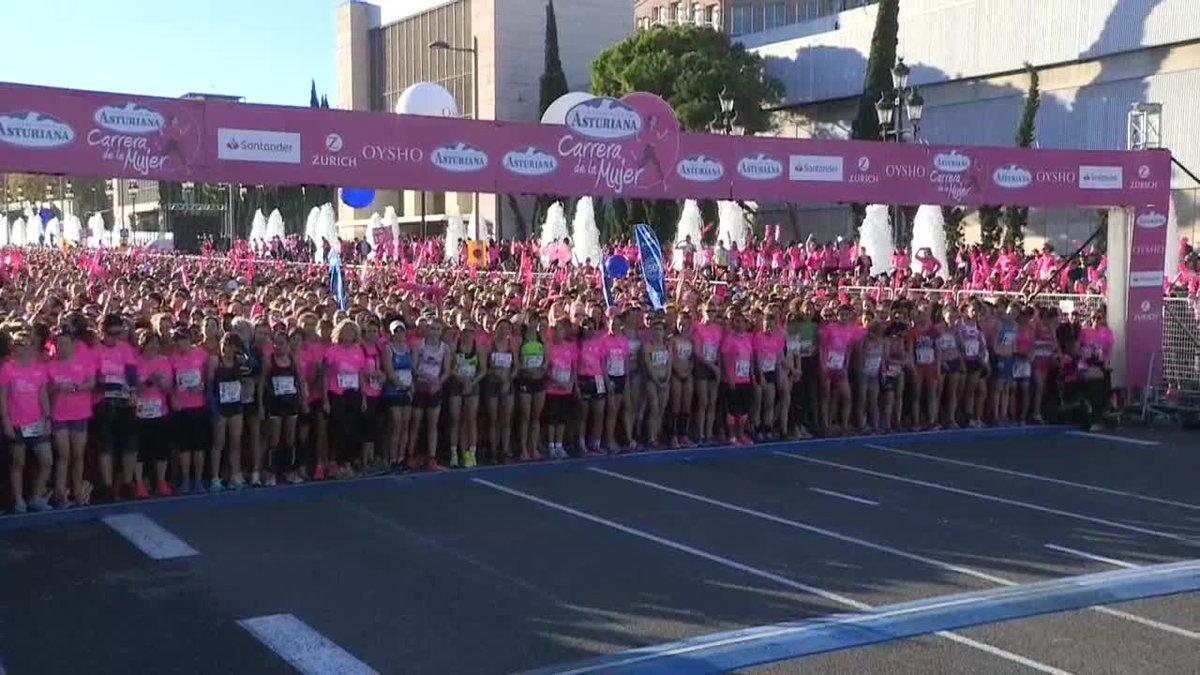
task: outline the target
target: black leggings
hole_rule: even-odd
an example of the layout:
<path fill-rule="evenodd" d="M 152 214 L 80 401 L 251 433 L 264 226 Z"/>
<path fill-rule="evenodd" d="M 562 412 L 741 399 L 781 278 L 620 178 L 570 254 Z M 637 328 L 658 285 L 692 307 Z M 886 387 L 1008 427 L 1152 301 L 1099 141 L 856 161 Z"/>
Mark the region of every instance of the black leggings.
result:
<path fill-rule="evenodd" d="M 360 434 L 363 425 L 362 396 L 358 390 L 347 390 L 340 394 L 329 394 L 330 412 L 328 426 L 332 450 L 332 456 L 341 462 L 348 462 L 360 456 Z"/>

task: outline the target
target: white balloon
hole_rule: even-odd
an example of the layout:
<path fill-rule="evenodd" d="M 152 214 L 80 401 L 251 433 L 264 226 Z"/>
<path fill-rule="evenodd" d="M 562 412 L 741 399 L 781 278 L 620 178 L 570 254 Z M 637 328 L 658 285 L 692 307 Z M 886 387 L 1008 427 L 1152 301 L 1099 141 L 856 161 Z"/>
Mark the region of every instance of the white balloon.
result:
<path fill-rule="evenodd" d="M 455 98 L 446 88 L 441 85 L 429 82 L 418 82 L 409 86 L 402 92 L 395 105 L 394 112 L 400 114 L 441 117 L 461 117 Z"/>
<path fill-rule="evenodd" d="M 557 99 L 548 106 L 541 119 L 541 124 L 556 124 L 561 125 L 566 123 L 566 116 L 569 110 L 580 103 L 596 97 L 592 94 L 584 92 L 568 92 Z"/>

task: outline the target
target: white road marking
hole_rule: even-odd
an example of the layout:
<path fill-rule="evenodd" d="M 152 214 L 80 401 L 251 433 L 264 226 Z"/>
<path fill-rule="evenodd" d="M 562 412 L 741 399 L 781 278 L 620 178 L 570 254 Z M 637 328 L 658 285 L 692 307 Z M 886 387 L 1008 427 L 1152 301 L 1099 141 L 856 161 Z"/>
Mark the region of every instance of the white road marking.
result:
<path fill-rule="evenodd" d="M 278 614 L 239 620 L 238 624 L 304 675 L 378 675 L 377 672 L 291 614 Z"/>
<path fill-rule="evenodd" d="M 810 487 L 809 490 L 817 493 L 858 503 L 871 506 L 878 506 L 879 502 L 874 501 L 846 494 L 814 487 Z"/>
<path fill-rule="evenodd" d="M 1082 558 L 1115 566 L 1128 569 L 1135 569 L 1139 567 L 1138 565 L 1115 559 L 1097 555 L 1074 549 L 1050 543 L 1046 543 L 1044 547 L 1048 549 L 1076 556 Z"/>
<path fill-rule="evenodd" d="M 700 558 L 796 590 L 806 592 L 861 611 L 872 609 L 870 605 L 836 593 L 815 587 L 708 552 L 588 513 L 518 490 L 482 479 L 474 478 L 472 482 L 543 506 L 564 513 Z M 1056 675 L 1071 675 L 1067 672 L 1013 653 L 948 632 L 942 631 L 938 635 L 996 656 L 1022 664 L 1039 671 Z"/>
<path fill-rule="evenodd" d="M 1157 446 L 1162 444 L 1160 442 L 1121 436 L 1076 430 L 1066 432 L 1070 435 L 1093 438 L 1144 446 Z"/>
<path fill-rule="evenodd" d="M 993 466 L 906 450 L 882 445 L 866 444 L 865 447 L 878 450 L 934 461 L 973 468 L 1083 489 L 1114 495 L 1189 509 L 1200 510 L 1200 505 L 1160 498 L 1103 487 L 1002 468 Z"/>
<path fill-rule="evenodd" d="M 1200 545 L 1199 543 L 1187 537 L 1171 533 L 1145 528 L 1100 518 L 989 494 L 976 492 L 947 485 L 829 461 L 783 452 L 777 451 L 772 454 L 796 460 L 813 463 L 898 481 L 1008 505 L 1020 507 L 1143 534 L 1179 541 L 1192 546 Z"/>
<path fill-rule="evenodd" d="M 1019 587 L 1019 582 L 982 571 L 851 536 L 816 526 L 672 487 L 608 470 L 592 467 L 589 471 L 640 485 L 664 492 L 783 525 L 936 567 L 943 570 L 977 578 L 1004 587 Z M 1145 625 L 1150 625 L 1175 634 L 1196 639 L 1200 635 L 1168 624 L 1163 624 L 1107 607 L 1095 606 L 1090 609 Z"/>
<path fill-rule="evenodd" d="M 128 513 L 103 517 L 102 521 L 151 558 L 159 560 L 193 556 L 198 555 L 198 551 L 142 513 Z"/>

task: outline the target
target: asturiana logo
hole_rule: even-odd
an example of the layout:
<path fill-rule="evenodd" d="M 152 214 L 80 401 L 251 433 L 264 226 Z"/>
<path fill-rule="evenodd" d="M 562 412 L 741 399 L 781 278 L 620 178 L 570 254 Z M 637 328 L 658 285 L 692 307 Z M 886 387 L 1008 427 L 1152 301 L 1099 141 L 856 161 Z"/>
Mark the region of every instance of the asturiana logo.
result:
<path fill-rule="evenodd" d="M 934 164 L 938 171 L 946 173 L 961 173 L 967 171 L 971 165 L 971 160 L 969 156 L 962 154 L 955 150 L 945 153 L 940 153 L 935 156 L 934 160 Z"/>
<path fill-rule="evenodd" d="M 25 148 L 42 149 L 54 148 L 71 144 L 75 138 L 75 131 L 71 126 L 50 115 L 33 111 L 20 111 L 0 114 L 0 141 Z"/>
<path fill-rule="evenodd" d="M 165 127 L 165 118 L 155 110 L 129 101 L 122 106 L 109 105 L 98 108 L 94 111 L 93 119 L 97 125 L 118 133 L 143 135 L 161 132 Z"/>
<path fill-rule="evenodd" d="M 509 151 L 503 158 L 503 165 L 506 170 L 524 176 L 542 176 L 552 173 L 557 169 L 558 161 L 555 157 L 535 147 L 531 146 L 525 149 Z"/>
<path fill-rule="evenodd" d="M 1167 221 L 1167 217 L 1163 214 L 1152 211 L 1138 215 L 1136 222 L 1137 226 L 1146 229 L 1155 229 L 1164 226 Z"/>
<path fill-rule="evenodd" d="M 451 145 L 438 147 L 431 155 L 431 162 L 436 166 L 444 170 L 460 173 L 476 172 L 485 169 L 488 165 L 488 155 L 480 149 L 462 142 Z"/>
<path fill-rule="evenodd" d="M 719 161 L 702 155 L 698 155 L 678 161 L 677 172 L 680 177 L 693 182 L 713 182 L 721 179 L 724 173 L 724 167 Z"/>
<path fill-rule="evenodd" d="M 1008 189 L 1017 189 L 1026 187 L 1031 184 L 1033 177 L 1031 172 L 1017 165 L 1014 164 L 1009 166 L 997 168 L 993 174 L 993 181 L 997 186 Z"/>
<path fill-rule="evenodd" d="M 761 153 L 751 157 L 744 157 L 739 160 L 737 167 L 738 174 L 747 179 L 760 181 L 773 180 L 781 177 L 784 172 L 784 166 L 781 161 Z"/>
<path fill-rule="evenodd" d="M 605 97 L 597 97 L 578 103 L 566 113 L 566 125 L 574 131 L 588 137 L 606 140 L 617 140 L 631 138 L 639 134 L 642 127 L 642 120 L 640 115 L 628 105 L 618 100 Z"/>

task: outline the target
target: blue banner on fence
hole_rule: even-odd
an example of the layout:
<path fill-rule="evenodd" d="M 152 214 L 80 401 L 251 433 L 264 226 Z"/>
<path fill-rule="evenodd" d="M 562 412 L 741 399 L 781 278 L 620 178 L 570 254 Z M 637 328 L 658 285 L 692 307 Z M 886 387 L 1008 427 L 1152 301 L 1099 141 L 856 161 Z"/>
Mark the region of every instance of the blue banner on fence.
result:
<path fill-rule="evenodd" d="M 659 242 L 653 230 L 647 224 L 638 224 L 635 229 L 640 255 L 642 274 L 645 282 L 650 305 L 656 311 L 664 311 L 666 303 L 666 298 L 663 256 Z"/>
<path fill-rule="evenodd" d="M 341 311 L 345 311 L 347 307 L 346 288 L 344 273 L 339 253 L 331 249 L 328 260 L 330 271 L 330 289 Z"/>

